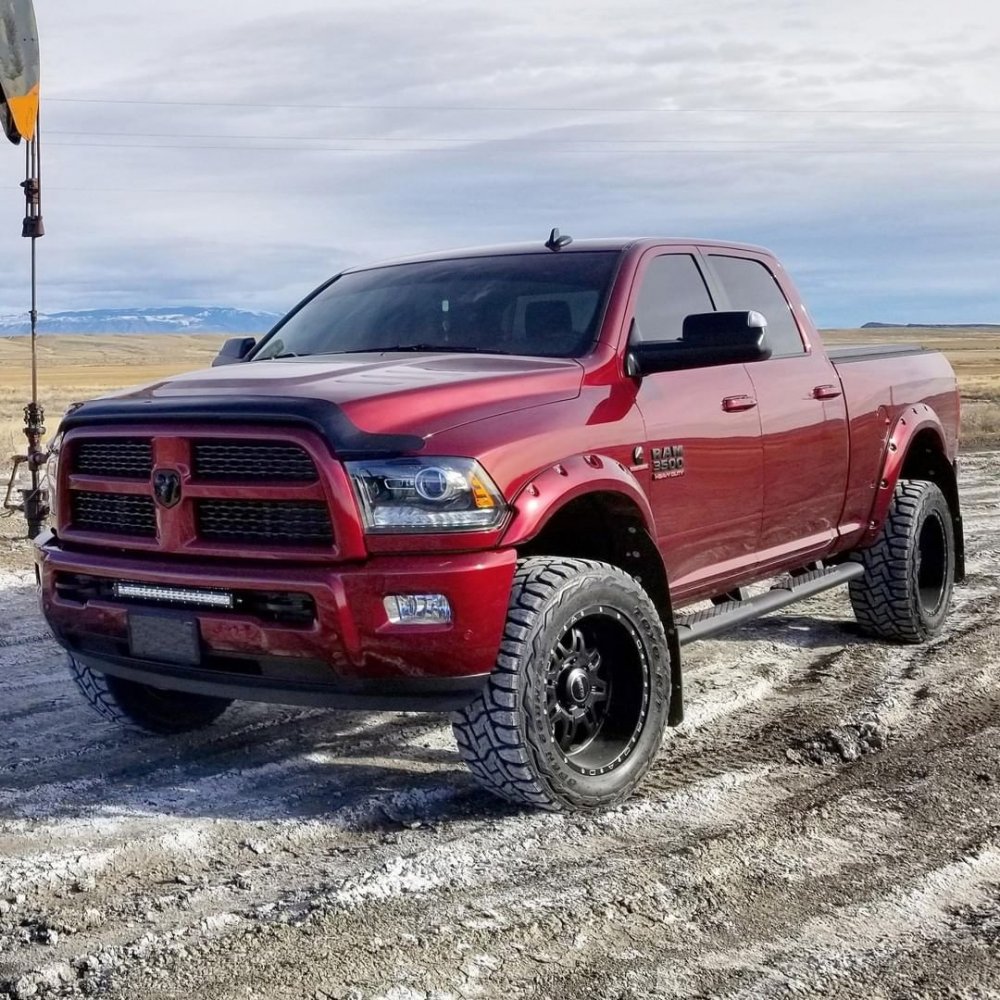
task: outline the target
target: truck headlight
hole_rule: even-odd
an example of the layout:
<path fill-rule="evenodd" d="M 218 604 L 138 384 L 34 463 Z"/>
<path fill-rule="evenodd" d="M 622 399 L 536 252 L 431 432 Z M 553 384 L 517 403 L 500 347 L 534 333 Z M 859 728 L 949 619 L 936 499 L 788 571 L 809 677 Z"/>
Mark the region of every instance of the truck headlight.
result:
<path fill-rule="evenodd" d="M 500 523 L 507 509 L 497 487 L 476 461 L 464 458 L 421 458 L 349 461 L 345 464 L 359 500 L 366 530 L 372 532 L 433 532 L 459 530 L 489 529 Z"/>

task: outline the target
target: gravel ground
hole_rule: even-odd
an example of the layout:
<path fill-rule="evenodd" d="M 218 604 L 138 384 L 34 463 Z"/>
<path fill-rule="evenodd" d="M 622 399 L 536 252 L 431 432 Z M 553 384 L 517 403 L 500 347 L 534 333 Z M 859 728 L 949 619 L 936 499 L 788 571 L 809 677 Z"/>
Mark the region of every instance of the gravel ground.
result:
<path fill-rule="evenodd" d="M 661 755 L 635 800 L 597 817 L 517 812 L 476 790 L 456 756 L 446 718 L 391 714 L 335 713 L 241 705 L 202 735 L 169 739 L 134 735 L 98 719 L 78 698 L 39 616 L 24 545 L 1 540 L 0 639 L 0 995 L 221 998 L 672 997 L 1000 998 L 1000 454 L 969 457 L 963 475 L 970 569 L 943 637 L 923 647 L 895 647 L 868 642 L 852 631 L 845 594 L 831 593 L 687 651 L 689 721 L 668 734 Z"/>

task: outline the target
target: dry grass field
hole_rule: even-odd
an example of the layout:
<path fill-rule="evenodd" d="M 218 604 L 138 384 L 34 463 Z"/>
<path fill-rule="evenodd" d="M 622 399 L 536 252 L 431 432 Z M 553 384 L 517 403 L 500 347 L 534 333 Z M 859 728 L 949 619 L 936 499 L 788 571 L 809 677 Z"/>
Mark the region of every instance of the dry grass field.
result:
<path fill-rule="evenodd" d="M 39 339 L 40 398 L 47 412 L 49 429 L 54 429 L 69 403 L 111 390 L 153 381 L 170 375 L 207 366 L 225 338 L 219 335 L 159 335 L 125 336 L 44 336 Z M 963 445 L 967 450 L 1000 447 L 1000 330 L 947 330 L 916 328 L 826 331 L 823 336 L 830 345 L 875 342 L 918 343 L 944 351 L 958 372 L 963 394 Z M 11 455 L 22 450 L 21 412 L 30 390 L 28 337 L 0 338 L 0 368 L 5 374 L 0 390 L 0 465 Z"/>
<path fill-rule="evenodd" d="M 217 335 L 152 335 L 129 336 L 41 336 L 38 341 L 39 371 L 39 396 L 47 415 L 47 426 L 52 432 L 70 403 L 99 395 L 107 391 L 150 382 L 175 374 L 208 366 L 226 337 Z M 4 374 L 0 389 L 0 468 L 10 456 L 23 450 L 22 417 L 23 408 L 30 395 L 30 339 L 24 336 L 0 339 L 0 369 Z"/>

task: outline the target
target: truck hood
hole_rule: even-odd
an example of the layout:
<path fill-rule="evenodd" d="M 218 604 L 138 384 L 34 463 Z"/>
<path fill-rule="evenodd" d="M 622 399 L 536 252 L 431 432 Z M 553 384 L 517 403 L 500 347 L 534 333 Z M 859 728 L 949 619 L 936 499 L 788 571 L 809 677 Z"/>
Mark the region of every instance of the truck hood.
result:
<path fill-rule="evenodd" d="M 221 397 L 296 397 L 336 403 L 357 428 L 375 434 L 405 433 L 425 438 L 458 425 L 580 395 L 584 368 L 575 360 L 515 356 L 439 353 L 414 354 L 370 353 L 260 361 L 198 371 L 113 395 L 120 400 L 179 402 L 199 400 L 207 403 Z"/>

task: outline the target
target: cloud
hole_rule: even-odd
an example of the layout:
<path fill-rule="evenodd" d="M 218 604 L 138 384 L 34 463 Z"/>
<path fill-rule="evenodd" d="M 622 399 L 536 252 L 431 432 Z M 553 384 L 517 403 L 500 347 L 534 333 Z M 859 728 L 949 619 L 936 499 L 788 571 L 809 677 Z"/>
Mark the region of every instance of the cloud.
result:
<path fill-rule="evenodd" d="M 1000 12 L 973 0 L 958 0 L 944 7 L 921 0 L 805 6 L 791 0 L 719 0 L 710 7 L 650 0 L 552 0 L 535 6 L 485 3 L 288 0 L 278 7 L 256 0 L 233 7 L 168 0 L 153 6 L 94 0 L 87 5 L 41 4 L 47 236 L 40 247 L 45 308 L 192 303 L 286 309 L 311 287 L 344 264 L 458 245 L 539 238 L 554 224 L 580 236 L 647 234 L 716 236 L 770 245 L 782 255 L 820 323 L 837 326 L 892 315 L 911 320 L 1000 320 L 993 236 L 1000 228 L 1000 64 L 992 56 L 1000 42 Z M 19 150 L 0 151 L 0 211 L 0 311 L 26 310 L 25 247 L 19 239 Z M 196 104 L 80 103 L 86 98 Z"/>

